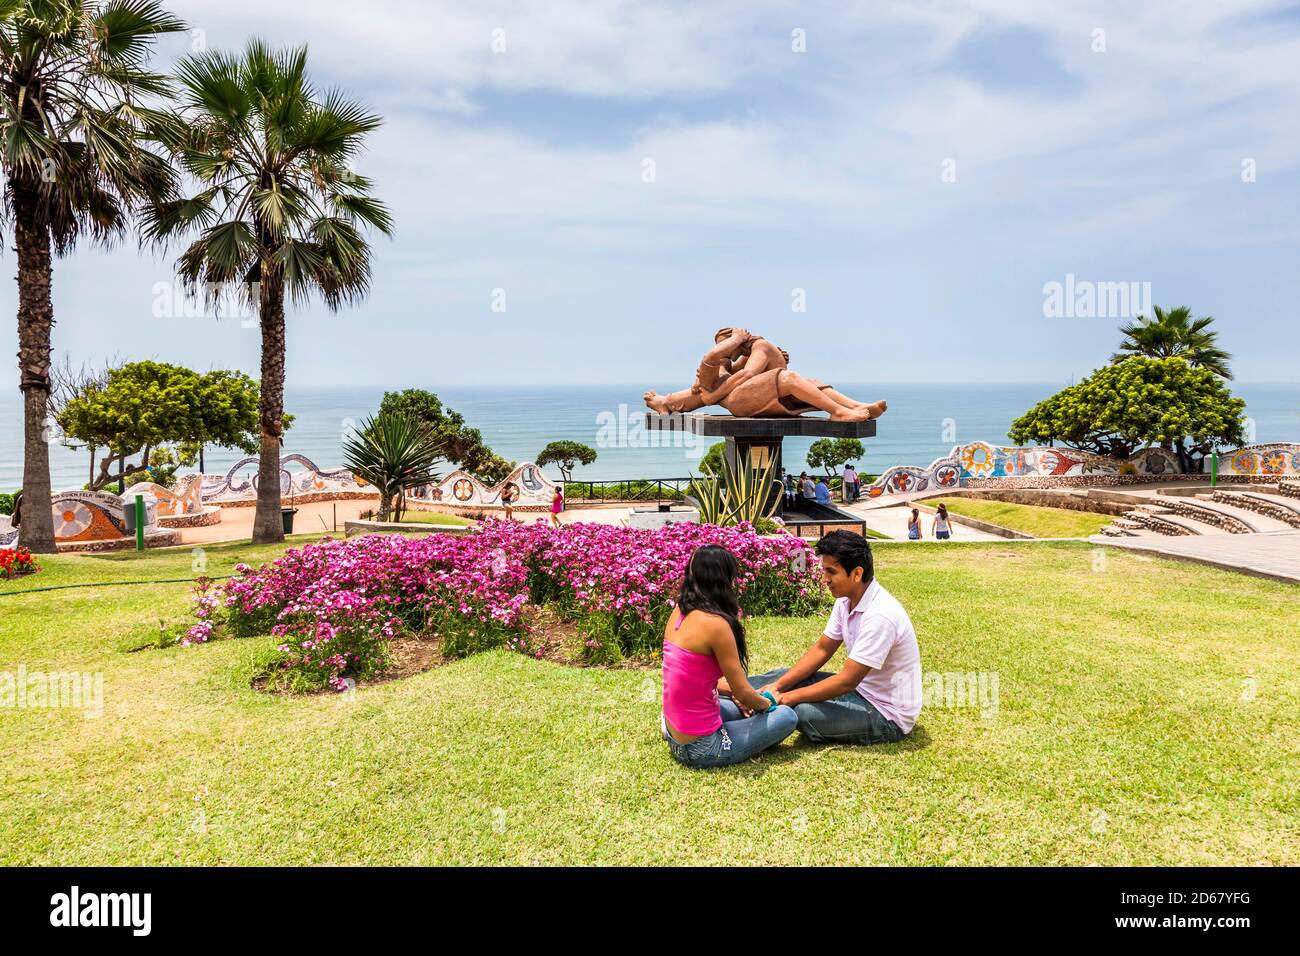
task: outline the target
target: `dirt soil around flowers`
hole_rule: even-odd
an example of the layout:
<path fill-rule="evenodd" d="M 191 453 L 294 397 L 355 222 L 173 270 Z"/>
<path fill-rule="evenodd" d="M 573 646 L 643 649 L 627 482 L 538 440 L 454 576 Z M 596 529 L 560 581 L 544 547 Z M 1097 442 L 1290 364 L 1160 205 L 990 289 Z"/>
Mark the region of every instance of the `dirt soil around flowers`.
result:
<path fill-rule="evenodd" d="M 528 604 L 524 610 L 524 621 L 530 631 L 526 638 L 529 657 L 574 667 L 621 671 L 651 670 L 660 667 L 661 657 L 629 657 L 612 664 L 595 664 L 584 659 L 585 637 L 576 622 L 565 619 L 548 607 Z M 370 679 L 356 681 L 356 688 L 370 687 L 413 676 L 452 662 L 454 658 L 443 657 L 438 638 L 406 636 L 390 641 L 390 665 L 382 674 Z M 262 692 L 291 697 L 303 696 L 305 692 L 268 687 L 268 677 L 262 673 L 252 681 L 253 688 Z M 339 692 L 329 688 L 306 691 L 306 695 L 333 695 Z"/>

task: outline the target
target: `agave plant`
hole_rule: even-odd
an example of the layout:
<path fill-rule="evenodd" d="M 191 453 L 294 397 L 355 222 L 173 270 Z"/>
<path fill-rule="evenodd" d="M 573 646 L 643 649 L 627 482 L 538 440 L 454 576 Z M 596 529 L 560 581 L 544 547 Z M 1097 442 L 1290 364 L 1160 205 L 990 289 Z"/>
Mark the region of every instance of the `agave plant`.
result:
<path fill-rule="evenodd" d="M 357 477 L 373 485 L 380 494 L 378 520 L 387 521 L 392 509 L 395 520 L 400 521 L 405 511 L 405 492 L 408 488 L 435 482 L 440 478 L 434 467 L 442 460 L 443 443 L 428 426 L 409 416 L 400 413 L 384 412 L 364 422 L 355 439 L 344 440 L 344 464 Z"/>
<path fill-rule="evenodd" d="M 699 509 L 701 523 L 727 527 L 743 522 L 755 523 L 758 519 L 771 517 L 775 510 L 779 497 L 773 494 L 773 475 L 775 460 L 771 460 L 762 468 L 754 467 L 750 453 L 745 451 L 737 467 L 733 468 L 729 460 L 723 459 L 724 476 L 718 476 L 709 465 L 702 466 L 703 478 L 691 477 L 690 492 Z"/>

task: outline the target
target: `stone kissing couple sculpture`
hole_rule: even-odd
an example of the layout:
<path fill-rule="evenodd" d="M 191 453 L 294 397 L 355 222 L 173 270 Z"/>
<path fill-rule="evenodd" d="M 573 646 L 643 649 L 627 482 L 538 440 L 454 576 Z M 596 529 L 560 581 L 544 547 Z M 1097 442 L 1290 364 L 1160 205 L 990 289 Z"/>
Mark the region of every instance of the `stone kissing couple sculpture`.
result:
<path fill-rule="evenodd" d="M 660 414 L 683 413 L 718 404 L 737 418 L 787 418 L 818 410 L 827 411 L 832 421 L 859 422 L 880 417 L 887 408 L 886 402 L 861 403 L 825 384 L 790 370 L 788 353 L 761 337 L 740 328 L 723 328 L 715 335 L 715 347 L 705 355 L 698 369 L 695 383 L 691 388 L 665 395 L 648 390 L 644 396 L 647 407 Z"/>

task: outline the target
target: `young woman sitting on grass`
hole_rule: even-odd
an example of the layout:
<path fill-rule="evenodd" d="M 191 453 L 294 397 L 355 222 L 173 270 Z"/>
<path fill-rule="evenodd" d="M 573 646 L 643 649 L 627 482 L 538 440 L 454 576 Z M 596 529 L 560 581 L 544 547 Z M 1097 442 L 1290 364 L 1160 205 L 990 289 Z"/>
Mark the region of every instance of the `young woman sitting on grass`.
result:
<path fill-rule="evenodd" d="M 738 561 L 726 548 L 708 544 L 696 550 L 689 562 L 677 607 L 665 627 L 663 663 L 663 703 L 662 734 L 676 760 L 691 768 L 716 767 L 739 763 L 780 742 L 794 732 L 798 719 L 792 708 L 776 704 L 774 696 L 754 691 L 746 677 L 748 658 L 744 629 L 738 618 L 740 610 L 734 587 Z M 723 721 L 717 682 L 724 676 L 742 713 L 752 712 L 752 716 Z"/>

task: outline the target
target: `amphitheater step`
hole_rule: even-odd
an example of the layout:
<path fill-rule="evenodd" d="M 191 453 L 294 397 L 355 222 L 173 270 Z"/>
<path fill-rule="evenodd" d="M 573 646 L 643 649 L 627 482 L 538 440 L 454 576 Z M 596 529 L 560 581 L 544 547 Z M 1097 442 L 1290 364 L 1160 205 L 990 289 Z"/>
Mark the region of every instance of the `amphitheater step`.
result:
<path fill-rule="evenodd" d="M 1113 524 L 1102 529 L 1099 533 L 1103 536 L 1112 537 L 1136 537 L 1138 536 L 1133 530 Z"/>
<path fill-rule="evenodd" d="M 1240 513 L 1243 520 L 1250 522 L 1260 531 L 1286 530 L 1300 527 L 1300 501 L 1256 492 L 1236 492 L 1217 491 L 1205 496 L 1214 502 L 1214 506 Z"/>
<path fill-rule="evenodd" d="M 1225 499 L 1225 503 L 1253 512 L 1257 517 L 1263 514 L 1266 522 L 1271 521 L 1288 528 L 1300 528 L 1300 499 L 1283 497 L 1279 494 L 1267 494 L 1260 492 L 1239 492 L 1231 493 L 1219 492 Z M 1261 528 L 1262 532 L 1270 528 Z"/>
<path fill-rule="evenodd" d="M 1155 506 L 1147 505 L 1126 513 L 1123 517 L 1139 525 L 1145 530 L 1169 536 L 1198 535 L 1202 532 L 1187 522 L 1172 516 L 1172 512 Z"/>

